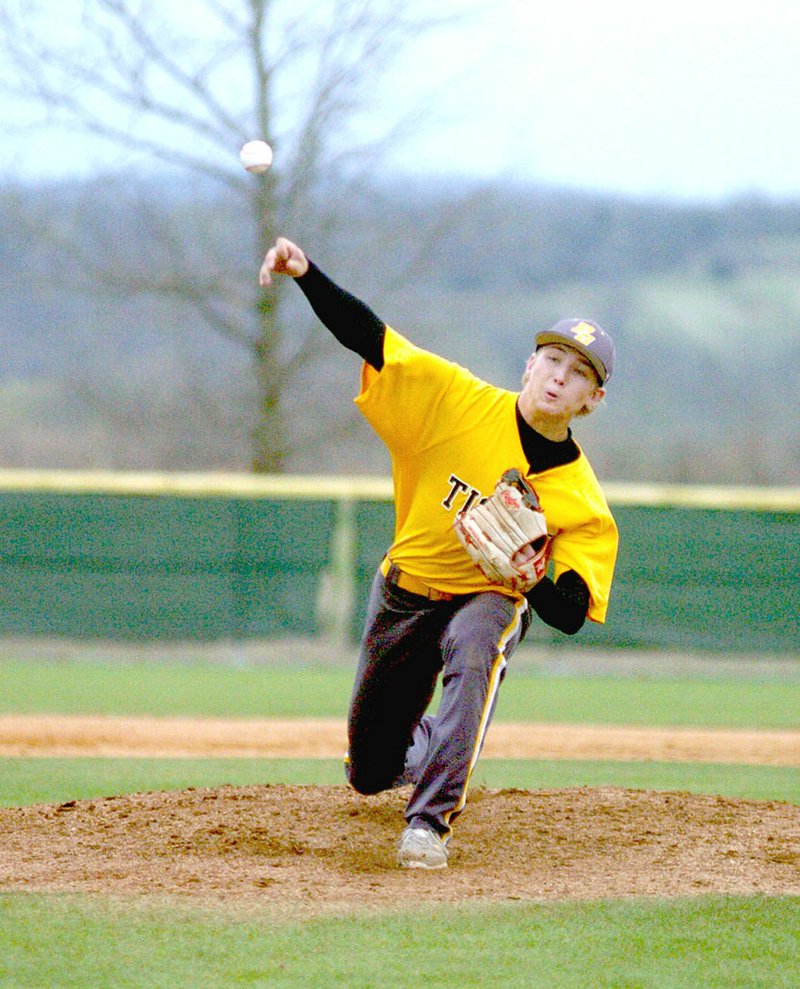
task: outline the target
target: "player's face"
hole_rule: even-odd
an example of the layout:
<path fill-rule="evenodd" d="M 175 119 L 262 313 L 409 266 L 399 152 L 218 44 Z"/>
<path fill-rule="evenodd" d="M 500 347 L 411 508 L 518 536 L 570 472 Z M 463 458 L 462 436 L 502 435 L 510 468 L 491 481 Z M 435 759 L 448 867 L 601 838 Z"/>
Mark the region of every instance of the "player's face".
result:
<path fill-rule="evenodd" d="M 538 415 L 568 422 L 586 408 L 591 409 L 600 401 L 604 394 L 592 365 L 581 353 L 569 347 L 558 344 L 548 344 L 541 347 L 531 356 L 526 369 L 526 380 L 523 388 L 524 404 Z"/>

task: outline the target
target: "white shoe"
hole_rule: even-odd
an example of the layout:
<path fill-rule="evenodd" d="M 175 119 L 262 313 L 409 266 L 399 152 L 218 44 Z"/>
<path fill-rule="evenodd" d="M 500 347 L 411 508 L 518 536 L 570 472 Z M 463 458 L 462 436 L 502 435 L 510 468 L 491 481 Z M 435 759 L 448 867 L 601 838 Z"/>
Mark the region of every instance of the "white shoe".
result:
<path fill-rule="evenodd" d="M 407 827 L 402 834 L 398 847 L 397 861 L 400 866 L 408 868 L 441 869 L 447 866 L 447 850 L 443 841 L 435 832 L 426 828 L 414 827 Z"/>

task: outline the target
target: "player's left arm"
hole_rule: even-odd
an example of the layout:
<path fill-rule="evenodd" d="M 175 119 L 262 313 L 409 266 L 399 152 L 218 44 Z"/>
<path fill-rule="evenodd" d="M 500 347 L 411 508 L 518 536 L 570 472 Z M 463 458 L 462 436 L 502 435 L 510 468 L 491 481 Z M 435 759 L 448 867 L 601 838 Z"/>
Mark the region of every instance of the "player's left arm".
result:
<path fill-rule="evenodd" d="M 566 634 L 573 635 L 579 631 L 586 621 L 590 600 L 589 588 L 581 576 L 575 570 L 567 570 L 560 575 L 555 582 L 548 577 L 543 577 L 525 596 L 532 607 L 543 621 Z"/>

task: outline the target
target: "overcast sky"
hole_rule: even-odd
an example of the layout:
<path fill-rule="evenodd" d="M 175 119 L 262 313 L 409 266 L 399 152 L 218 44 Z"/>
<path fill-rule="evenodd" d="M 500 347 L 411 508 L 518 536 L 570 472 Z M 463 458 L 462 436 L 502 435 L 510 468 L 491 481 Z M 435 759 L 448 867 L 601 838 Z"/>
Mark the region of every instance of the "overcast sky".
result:
<path fill-rule="evenodd" d="M 404 59 L 379 89 L 382 119 L 421 103 L 433 111 L 437 123 L 421 129 L 394 153 L 392 165 L 403 170 L 529 180 L 645 196 L 714 200 L 747 193 L 800 197 L 800 0 L 602 0 L 439 0 L 434 10 L 477 11 L 449 28 L 410 46 Z M 89 159 L 85 147 L 61 141 L 57 161 L 49 156 L 50 168 L 67 172 Z M 30 166 L 20 148 L 0 148 L 0 173 Z"/>
<path fill-rule="evenodd" d="M 800 195 L 800 2 L 796 0 L 603 0 L 602 4 L 575 0 L 496 0 L 486 4 L 470 30 L 458 29 L 439 41 L 442 79 L 429 87 L 431 95 L 446 102 L 451 124 L 406 155 L 403 164 L 449 169 L 459 156 L 462 169 L 489 175 L 521 175 L 561 184 L 684 198 L 717 198 L 756 190 L 775 195 Z"/>

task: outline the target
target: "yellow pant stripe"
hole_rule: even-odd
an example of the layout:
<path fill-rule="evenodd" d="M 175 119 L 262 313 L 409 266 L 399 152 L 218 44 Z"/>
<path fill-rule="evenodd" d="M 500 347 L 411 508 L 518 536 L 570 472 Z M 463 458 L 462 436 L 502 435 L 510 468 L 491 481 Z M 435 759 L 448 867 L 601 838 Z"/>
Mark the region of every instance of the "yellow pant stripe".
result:
<path fill-rule="evenodd" d="M 471 756 L 466 781 L 458 802 L 455 807 L 444 815 L 449 831 L 443 836 L 446 841 L 452 832 L 449 826 L 451 818 L 461 812 L 464 808 L 471 778 L 479 757 L 489 726 L 494 704 L 502 679 L 503 672 L 507 664 L 505 653 L 507 643 L 517 630 L 528 603 L 523 599 L 516 603 L 514 617 L 504 631 L 499 641 L 496 655 L 490 672 L 489 685 L 483 709 L 479 728 Z"/>

